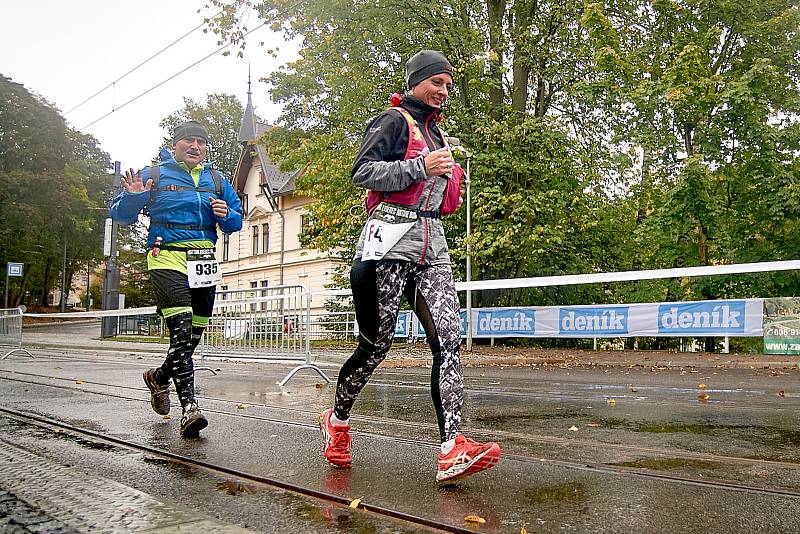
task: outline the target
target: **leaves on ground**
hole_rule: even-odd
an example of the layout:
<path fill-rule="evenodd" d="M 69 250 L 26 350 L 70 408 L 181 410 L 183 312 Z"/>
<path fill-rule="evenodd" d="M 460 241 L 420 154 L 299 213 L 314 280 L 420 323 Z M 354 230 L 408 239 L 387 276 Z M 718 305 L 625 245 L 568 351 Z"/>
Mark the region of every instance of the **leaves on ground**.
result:
<path fill-rule="evenodd" d="M 481 524 L 487 523 L 485 519 L 479 516 L 475 515 L 469 515 L 464 517 L 464 521 Z"/>

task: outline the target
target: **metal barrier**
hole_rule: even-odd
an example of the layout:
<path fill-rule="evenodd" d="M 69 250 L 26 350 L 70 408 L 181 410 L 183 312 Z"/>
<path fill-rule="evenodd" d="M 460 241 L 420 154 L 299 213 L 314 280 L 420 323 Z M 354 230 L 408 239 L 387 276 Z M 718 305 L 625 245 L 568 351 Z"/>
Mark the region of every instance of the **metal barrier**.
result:
<path fill-rule="evenodd" d="M 0 360 L 4 360 L 10 355 L 15 352 L 23 352 L 32 358 L 34 357 L 31 353 L 22 347 L 22 317 L 24 310 L 21 308 L 13 308 L 9 309 L 0 309 L 0 347 L 11 347 L 11 350 L 5 353 Z"/>
<path fill-rule="evenodd" d="M 293 369 L 279 385 L 284 386 L 292 376 L 302 369 L 313 369 L 327 382 L 331 381 L 320 368 L 311 363 L 310 337 L 311 331 L 310 305 L 311 295 L 303 285 L 288 285 L 262 288 L 225 290 L 216 292 L 214 309 L 201 344 L 201 359 L 207 356 L 272 360 L 300 360 L 305 362 Z"/>

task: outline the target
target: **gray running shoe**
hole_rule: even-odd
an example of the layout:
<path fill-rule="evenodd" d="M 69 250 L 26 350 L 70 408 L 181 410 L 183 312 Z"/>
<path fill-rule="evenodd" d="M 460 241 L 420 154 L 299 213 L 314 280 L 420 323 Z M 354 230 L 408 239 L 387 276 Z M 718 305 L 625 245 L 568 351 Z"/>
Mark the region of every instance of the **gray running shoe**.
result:
<path fill-rule="evenodd" d="M 208 422 L 201 412 L 196 402 L 193 402 L 185 408 L 181 421 L 180 433 L 183 438 L 195 438 L 199 436 L 199 432 L 207 426 Z"/>
<path fill-rule="evenodd" d="M 149 369 L 143 372 L 143 379 L 151 394 L 151 398 L 150 400 L 152 409 L 159 415 L 168 415 L 170 412 L 169 385 L 162 385 L 157 383 L 154 376 L 155 369 Z"/>

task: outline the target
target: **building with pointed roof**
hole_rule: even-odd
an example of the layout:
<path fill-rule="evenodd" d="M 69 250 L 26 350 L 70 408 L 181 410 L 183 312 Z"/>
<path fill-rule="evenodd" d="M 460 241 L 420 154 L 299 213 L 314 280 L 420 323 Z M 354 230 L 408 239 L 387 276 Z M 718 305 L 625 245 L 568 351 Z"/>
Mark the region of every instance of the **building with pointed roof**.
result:
<path fill-rule="evenodd" d="M 266 156 L 265 147 L 257 141 L 272 126 L 258 121 L 253 108 L 252 97 L 248 80 L 248 99 L 238 137 L 242 148 L 236 170 L 232 178 L 232 185 L 242 201 L 244 212 L 242 231 L 218 240 L 217 253 L 223 276 L 219 290 L 258 288 L 300 284 L 314 292 L 324 291 L 332 280 L 337 261 L 317 250 L 305 248 L 300 244 L 299 236 L 307 220 L 306 208 L 315 199 L 295 193 L 295 181 L 302 171 L 284 172 Z M 314 299 L 311 304 L 320 307 L 320 312 L 325 299 Z"/>

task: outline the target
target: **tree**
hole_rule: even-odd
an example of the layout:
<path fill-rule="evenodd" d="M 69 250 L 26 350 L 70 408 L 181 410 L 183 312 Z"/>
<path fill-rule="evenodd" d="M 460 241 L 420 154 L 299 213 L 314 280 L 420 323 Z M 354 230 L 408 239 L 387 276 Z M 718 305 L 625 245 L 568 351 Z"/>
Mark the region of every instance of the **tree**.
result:
<path fill-rule="evenodd" d="M 241 151 L 238 136 L 244 111 L 244 107 L 234 95 L 219 93 L 207 94 L 206 103 L 200 103 L 190 98 L 184 98 L 184 107 L 164 118 L 159 125 L 168 132 L 172 132 L 175 126 L 187 120 L 195 120 L 201 122 L 206 128 L 209 134 L 209 149 L 207 159 L 213 163 L 228 176 L 232 176 L 235 171 Z M 172 148 L 172 137 L 166 137 L 163 146 Z"/>
<path fill-rule="evenodd" d="M 313 207 L 318 223 L 307 236 L 317 247 L 351 247 L 363 219 L 354 218 L 363 194 L 349 184 L 349 165 L 368 119 L 387 106 L 387 92 L 402 89 L 404 60 L 421 48 L 441 49 L 453 62 L 455 87 L 443 125 L 473 149 L 474 234 L 471 241 L 476 273 L 485 278 L 701 265 L 792 257 L 798 248 L 796 227 L 798 151 L 798 61 L 800 12 L 792 0 L 775 0 L 744 6 L 718 0 L 623 0 L 616 2 L 551 2 L 536 0 L 448 0 L 434 4 L 411 0 L 367 3 L 269 0 L 255 3 L 262 17 L 288 38 L 303 36 L 301 58 L 269 77 L 273 99 L 284 103 L 283 128 L 270 131 L 268 146 L 273 159 L 308 169 L 298 186 L 321 201 Z M 647 282 L 590 288 L 559 288 L 495 296 L 505 302 L 592 302 L 747 296 L 757 287 L 772 294 L 797 290 L 795 275 L 760 277 Z M 463 214 L 446 222 L 453 258 L 464 258 Z M 236 23 L 233 11 L 216 29 L 223 34 Z"/>
<path fill-rule="evenodd" d="M 65 276 L 69 288 L 73 271 L 100 261 L 105 195 L 109 182 L 109 156 L 99 148 L 94 138 L 69 129 L 57 109 L 19 84 L 0 74 L 0 262 L 21 261 L 26 263 L 25 275 L 11 290 L 12 300 L 16 305 L 27 291 L 39 296 L 39 302 L 46 305 L 49 292 L 55 284 L 63 262 L 65 240 L 67 245 L 67 264 Z"/>

